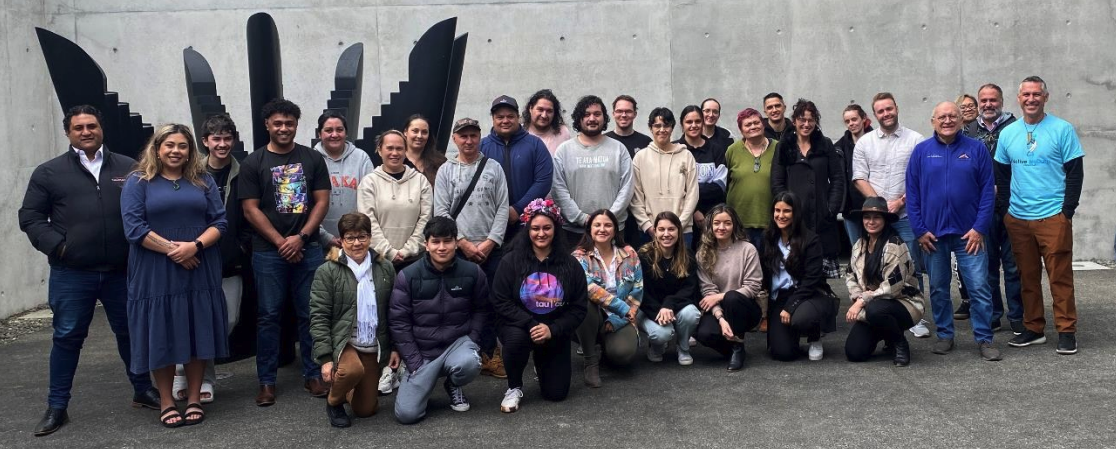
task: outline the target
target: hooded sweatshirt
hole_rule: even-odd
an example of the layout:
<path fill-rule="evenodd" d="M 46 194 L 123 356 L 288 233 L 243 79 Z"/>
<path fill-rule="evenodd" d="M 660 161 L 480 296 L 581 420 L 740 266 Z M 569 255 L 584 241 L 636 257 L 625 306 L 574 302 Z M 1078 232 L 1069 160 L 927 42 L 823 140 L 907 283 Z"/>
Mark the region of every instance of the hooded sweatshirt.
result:
<path fill-rule="evenodd" d="M 355 211 L 357 206 L 357 189 L 360 182 L 374 168 L 371 159 L 365 151 L 359 149 L 351 142 L 346 141 L 346 146 L 339 158 L 334 159 L 325 150 L 320 142 L 314 146 L 314 150 L 322 154 L 325 160 L 331 184 L 330 204 L 327 213 L 320 226 L 320 236 L 323 247 L 329 245 L 333 238 L 339 237 L 337 225 L 339 220 L 342 215 Z"/>
<path fill-rule="evenodd" d="M 634 192 L 631 202 L 630 211 L 635 218 L 640 230 L 646 232 L 654 226 L 653 219 L 659 212 L 672 211 L 682 219 L 682 233 L 692 233 L 692 217 L 698 203 L 698 184 L 696 162 L 691 152 L 687 151 L 684 145 L 671 143 L 666 150 L 660 148 L 653 142 L 646 147 L 646 151 L 638 152 L 632 162 L 632 168 L 634 180 Z"/>
<path fill-rule="evenodd" d="M 397 254 L 402 254 L 405 260 L 411 260 L 420 256 L 423 249 L 422 231 L 432 214 L 432 189 L 426 178 L 413 168 L 405 166 L 400 180 L 385 171 L 382 164 L 363 178 L 359 185 L 357 195 L 357 210 L 369 216 L 372 222 L 371 243 L 373 250 L 385 256 L 389 260 L 393 260 Z"/>
<path fill-rule="evenodd" d="M 481 156 L 471 163 L 462 162 L 456 158 L 447 160 L 438 171 L 433 193 L 434 215 L 455 218 L 458 228 L 458 239 L 464 238 L 475 245 L 490 239 L 498 245 L 503 245 L 508 218 L 508 194 L 503 171 L 498 163 L 490 159 L 486 163 L 483 171 L 467 201 L 457 217 L 450 217 L 451 211 L 462 201 L 465 191 L 471 182 L 484 156 Z"/>
<path fill-rule="evenodd" d="M 554 177 L 552 195 L 566 221 L 561 227 L 572 232 L 584 232 L 589 213 L 601 209 L 609 209 L 616 217 L 622 230 L 628 214 L 628 207 L 633 194 L 632 161 L 625 146 L 616 140 L 606 137 L 598 144 L 590 147 L 585 146 L 575 137 L 560 145 L 554 156 Z"/>

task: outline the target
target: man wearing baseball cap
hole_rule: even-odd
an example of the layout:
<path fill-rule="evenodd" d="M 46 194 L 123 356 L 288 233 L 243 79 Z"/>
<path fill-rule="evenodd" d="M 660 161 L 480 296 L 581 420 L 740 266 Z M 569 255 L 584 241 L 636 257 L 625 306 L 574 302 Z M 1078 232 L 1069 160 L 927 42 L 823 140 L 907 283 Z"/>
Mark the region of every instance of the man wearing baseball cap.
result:
<path fill-rule="evenodd" d="M 509 207 L 508 212 L 508 226 L 504 240 L 510 240 L 518 229 L 517 220 L 526 205 L 532 200 L 546 197 L 551 190 L 553 169 L 553 161 L 550 153 L 541 139 L 530 134 L 520 126 L 519 106 L 515 99 L 506 95 L 501 95 L 494 100 L 490 108 L 493 124 L 490 134 L 482 139 L 480 146 L 481 153 L 500 165 L 507 181 Z"/>

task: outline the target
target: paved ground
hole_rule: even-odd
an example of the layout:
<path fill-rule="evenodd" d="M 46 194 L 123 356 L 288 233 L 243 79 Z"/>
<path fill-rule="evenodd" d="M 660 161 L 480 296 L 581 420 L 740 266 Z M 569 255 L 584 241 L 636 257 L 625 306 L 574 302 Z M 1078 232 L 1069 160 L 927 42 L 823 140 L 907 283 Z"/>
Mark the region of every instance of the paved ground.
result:
<path fill-rule="evenodd" d="M 168 430 L 157 425 L 156 412 L 129 408 L 130 393 L 104 317 L 98 316 L 85 347 L 70 408 L 71 423 L 54 435 L 37 439 L 30 434 L 45 408 L 47 361 L 51 333 L 45 328 L 0 345 L 0 447 L 367 447 L 371 446 L 452 447 L 742 447 L 1116 447 L 1116 331 L 1115 278 L 1112 270 L 1077 272 L 1080 353 L 1074 357 L 1054 354 L 1054 343 L 1023 349 L 1007 348 L 1010 331 L 995 335 L 1006 359 L 997 363 L 979 361 L 967 321 L 959 323 L 958 350 L 944 357 L 930 353 L 931 339 L 912 339 L 914 361 L 909 368 L 894 368 L 886 357 L 864 365 L 845 362 L 842 343 L 849 327 L 842 322 L 837 333 L 825 337 L 826 358 L 819 362 L 779 363 L 765 357 L 762 335 L 747 336 L 748 364 L 742 372 L 729 373 L 709 349 L 695 349 L 696 365 L 685 368 L 669 361 L 655 366 L 643 359 L 630 371 L 604 370 L 604 387 L 592 391 L 575 381 L 570 398 L 561 404 L 540 401 L 537 386 L 529 380 L 521 412 L 503 416 L 497 408 L 506 384 L 486 376 L 466 388 L 474 409 L 466 413 L 452 412 L 440 388 L 435 392 L 427 421 L 409 427 L 395 423 L 392 412 L 393 398 L 385 398 L 376 417 L 359 420 L 349 430 L 328 427 L 323 401 L 304 394 L 295 368 L 281 369 L 279 404 L 270 408 L 255 408 L 254 364 L 251 359 L 218 368 L 234 375 L 220 384 L 216 402 L 207 408 L 208 420 L 200 426 Z"/>

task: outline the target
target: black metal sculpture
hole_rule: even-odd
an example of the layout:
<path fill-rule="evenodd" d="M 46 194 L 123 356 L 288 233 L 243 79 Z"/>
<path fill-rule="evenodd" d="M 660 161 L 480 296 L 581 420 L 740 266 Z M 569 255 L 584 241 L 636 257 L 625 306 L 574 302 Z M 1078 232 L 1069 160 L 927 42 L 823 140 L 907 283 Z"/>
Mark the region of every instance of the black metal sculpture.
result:
<path fill-rule="evenodd" d="M 143 123 L 140 115 L 131 112 L 129 103 L 120 102 L 118 94 L 107 90 L 107 80 L 102 69 L 83 49 L 71 41 L 50 31 L 36 27 L 36 33 L 44 54 L 60 105 L 64 111 L 74 106 L 85 104 L 92 105 L 101 111 L 103 116 L 104 144 L 113 151 L 134 158 L 139 154 L 143 146 L 153 133 L 153 127 L 147 123 Z"/>
<path fill-rule="evenodd" d="M 216 82 L 211 67 L 203 56 L 192 48 L 189 47 L 183 50 L 183 57 L 187 90 L 190 106 L 194 132 L 200 148 L 203 152 L 207 149 L 202 143 L 203 125 L 210 116 L 221 114 L 227 114 L 226 106 L 222 103 L 221 98 L 217 93 Z M 231 154 L 238 160 L 243 160 L 247 155 L 240 137 L 239 132 L 233 137 L 236 142 Z"/>

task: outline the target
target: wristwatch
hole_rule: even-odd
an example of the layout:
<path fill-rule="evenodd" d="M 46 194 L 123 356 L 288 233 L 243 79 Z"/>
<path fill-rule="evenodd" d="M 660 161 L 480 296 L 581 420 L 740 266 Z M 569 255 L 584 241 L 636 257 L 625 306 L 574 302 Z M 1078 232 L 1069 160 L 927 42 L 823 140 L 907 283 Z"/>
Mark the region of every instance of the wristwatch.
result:
<path fill-rule="evenodd" d="M 202 242 L 200 240 L 196 239 L 193 243 L 194 243 L 199 253 L 203 251 L 204 250 L 204 246 Z"/>
<path fill-rule="evenodd" d="M 303 232 L 299 232 L 298 236 L 300 237 L 304 244 L 310 242 L 310 236 L 307 234 Z"/>

